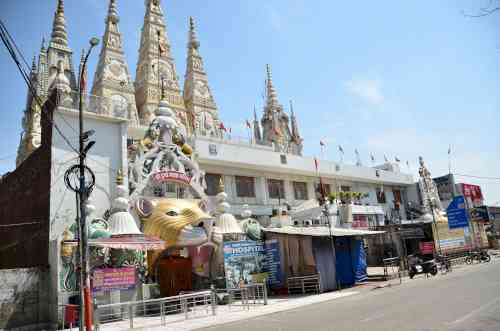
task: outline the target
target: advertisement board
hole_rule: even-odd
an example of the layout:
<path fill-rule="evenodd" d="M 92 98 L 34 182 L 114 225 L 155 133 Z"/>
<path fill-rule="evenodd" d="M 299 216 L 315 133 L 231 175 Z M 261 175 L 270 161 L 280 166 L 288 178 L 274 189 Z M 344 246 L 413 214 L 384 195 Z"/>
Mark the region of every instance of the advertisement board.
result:
<path fill-rule="evenodd" d="M 469 204 L 469 207 L 483 206 L 483 197 L 481 189 L 481 187 L 477 185 L 469 184 L 461 184 L 461 186 L 462 192 L 464 196 Z"/>
<path fill-rule="evenodd" d="M 434 237 L 438 246 L 443 251 L 457 249 L 461 249 L 467 247 L 466 242 L 464 231 L 464 228 L 458 228 L 450 229 L 447 222 L 436 222 L 437 236 L 434 230 Z"/>
<path fill-rule="evenodd" d="M 264 249 L 264 243 L 255 241 L 237 241 L 235 242 L 224 242 L 224 262 L 226 281 L 226 286 L 229 288 L 236 288 L 243 284 L 251 283 L 255 277 L 261 278 L 264 271 L 265 256 Z"/>
<path fill-rule="evenodd" d="M 484 222 L 488 222 L 490 219 L 488 209 L 486 206 L 479 206 L 481 207 L 476 207 L 471 209 L 470 212 L 472 222 L 473 221 Z"/>
<path fill-rule="evenodd" d="M 124 268 L 98 268 L 93 271 L 92 286 L 93 292 L 105 292 L 113 290 L 124 290 L 133 289 L 136 284 L 136 271 L 135 267 L 128 267 Z"/>
<path fill-rule="evenodd" d="M 224 263 L 226 279 L 226 286 L 229 288 L 236 288 L 243 284 L 247 284 L 253 282 L 261 282 L 265 279 L 267 279 L 271 287 L 278 287 L 282 285 L 283 280 L 280 262 L 279 244 L 277 240 L 270 240 L 265 242 L 246 240 L 247 241 L 224 242 Z"/>

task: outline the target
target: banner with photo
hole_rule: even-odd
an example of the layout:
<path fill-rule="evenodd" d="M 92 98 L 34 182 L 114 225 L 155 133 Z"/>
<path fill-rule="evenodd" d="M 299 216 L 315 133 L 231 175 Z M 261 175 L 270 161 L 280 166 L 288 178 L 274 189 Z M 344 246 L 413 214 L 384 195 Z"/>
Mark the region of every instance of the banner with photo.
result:
<path fill-rule="evenodd" d="M 270 287 L 278 287 L 283 284 L 281 267 L 280 266 L 280 258 L 279 245 L 277 240 L 271 240 L 266 242 L 246 240 L 244 241 L 224 242 L 224 262 L 226 282 L 227 288 L 236 288 L 251 283 L 262 282 L 267 279 Z"/>

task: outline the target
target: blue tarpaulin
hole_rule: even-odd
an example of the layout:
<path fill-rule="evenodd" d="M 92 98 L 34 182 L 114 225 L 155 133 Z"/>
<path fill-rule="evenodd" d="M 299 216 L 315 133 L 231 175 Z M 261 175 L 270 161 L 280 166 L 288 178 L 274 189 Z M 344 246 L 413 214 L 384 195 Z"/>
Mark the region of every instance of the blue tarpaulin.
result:
<path fill-rule="evenodd" d="M 351 286 L 359 282 L 365 281 L 367 278 L 367 272 L 366 255 L 363 246 L 363 241 L 352 237 L 335 237 L 336 263 L 337 279 L 341 286 Z"/>
<path fill-rule="evenodd" d="M 328 291 L 337 289 L 336 278 L 335 257 L 335 253 L 336 252 L 332 251 L 331 238 L 326 238 L 316 237 L 312 239 L 312 243 L 313 249 L 316 265 L 317 270 L 320 274 L 321 287 L 323 291 Z"/>
<path fill-rule="evenodd" d="M 356 283 L 368 280 L 367 279 L 367 271 L 366 254 L 364 249 L 362 240 L 355 239 L 351 239 L 351 250 L 352 264 L 354 275 L 355 281 Z"/>

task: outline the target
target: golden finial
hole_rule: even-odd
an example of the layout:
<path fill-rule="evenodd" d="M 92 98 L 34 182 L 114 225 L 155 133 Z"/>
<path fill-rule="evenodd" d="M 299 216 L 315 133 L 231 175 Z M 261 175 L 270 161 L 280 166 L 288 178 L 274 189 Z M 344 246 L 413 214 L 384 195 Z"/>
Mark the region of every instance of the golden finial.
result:
<path fill-rule="evenodd" d="M 223 178 L 222 175 L 219 181 L 219 193 L 221 193 L 225 191 Z"/>
<path fill-rule="evenodd" d="M 116 184 L 119 185 L 123 185 L 124 181 L 123 172 L 121 168 L 119 170 L 118 168 L 116 179 Z"/>

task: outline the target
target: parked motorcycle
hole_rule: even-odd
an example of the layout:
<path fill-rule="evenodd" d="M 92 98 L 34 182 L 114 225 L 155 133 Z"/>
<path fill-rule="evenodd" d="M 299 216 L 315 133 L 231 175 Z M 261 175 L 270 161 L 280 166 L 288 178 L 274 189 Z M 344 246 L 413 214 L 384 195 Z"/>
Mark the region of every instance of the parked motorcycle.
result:
<path fill-rule="evenodd" d="M 487 251 L 486 250 L 482 250 L 480 251 L 470 252 L 468 256 L 466 257 L 465 261 L 467 264 L 471 264 L 475 261 L 477 261 L 479 263 L 483 262 L 487 263 L 491 261 L 491 257 Z"/>
<path fill-rule="evenodd" d="M 427 277 L 429 273 L 433 276 L 435 276 L 438 272 L 438 267 L 434 259 L 432 260 L 427 261 L 423 262 L 423 260 L 419 258 L 416 258 L 414 262 L 410 266 L 408 275 L 412 280 L 414 276 L 418 274 L 426 274 Z"/>

